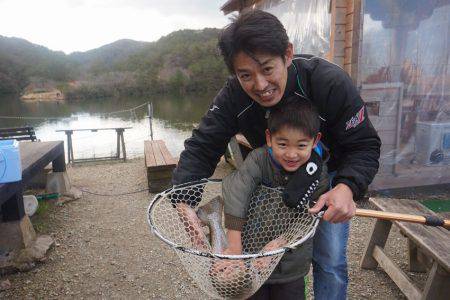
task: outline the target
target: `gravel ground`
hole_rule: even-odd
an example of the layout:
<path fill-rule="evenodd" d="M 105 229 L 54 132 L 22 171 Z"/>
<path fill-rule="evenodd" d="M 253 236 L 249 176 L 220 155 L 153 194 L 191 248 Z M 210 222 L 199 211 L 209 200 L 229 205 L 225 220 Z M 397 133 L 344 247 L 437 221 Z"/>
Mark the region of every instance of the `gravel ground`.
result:
<path fill-rule="evenodd" d="M 105 197 L 87 194 L 81 199 L 60 205 L 51 204 L 46 211 L 32 218 L 35 229 L 42 234 L 50 234 L 57 243 L 48 254 L 48 259 L 29 272 L 0 277 L 0 283 L 8 280 L 12 286 L 0 293 L 0 299 L 97 299 L 101 298 L 140 299 L 207 299 L 193 283 L 183 269 L 174 253 L 156 238 L 150 234 L 146 220 L 146 209 L 152 196 L 145 192 L 132 195 Z M 405 297 L 381 269 L 371 271 L 359 269 L 359 263 L 374 221 L 369 219 L 355 218 L 352 222 L 348 252 L 350 284 L 349 291 L 349 299 L 401 299 Z M 124 163 L 100 164 L 87 164 L 69 168 L 68 171 L 73 185 L 79 188 L 103 194 L 113 194 L 146 189 L 146 178 L 143 159 L 137 159 Z M 388 254 L 405 269 L 407 261 L 406 253 L 406 240 L 395 228 L 391 233 L 387 246 Z M 214 177 L 221 177 L 230 171 L 230 166 L 221 162 Z M 419 287 L 423 287 L 425 276 L 421 274 L 413 276 Z"/>

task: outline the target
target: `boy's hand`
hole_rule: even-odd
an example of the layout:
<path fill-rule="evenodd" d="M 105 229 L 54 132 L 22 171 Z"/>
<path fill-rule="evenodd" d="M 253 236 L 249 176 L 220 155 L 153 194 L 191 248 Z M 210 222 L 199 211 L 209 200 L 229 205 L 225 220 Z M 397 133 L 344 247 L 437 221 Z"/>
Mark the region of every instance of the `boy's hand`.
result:
<path fill-rule="evenodd" d="M 242 232 L 237 230 L 229 229 L 228 229 L 226 234 L 228 247 L 224 250 L 223 254 L 232 255 L 238 255 L 242 254 L 242 237 L 241 239 Z"/>
<path fill-rule="evenodd" d="M 262 252 L 269 252 L 280 248 L 286 246 L 287 242 L 284 238 L 284 237 L 281 236 L 271 241 L 263 247 Z"/>
<path fill-rule="evenodd" d="M 222 253 L 222 254 L 227 255 L 241 255 L 242 253 L 242 249 L 240 248 L 226 248 Z"/>
<path fill-rule="evenodd" d="M 338 223 L 345 222 L 351 219 L 355 214 L 356 210 L 356 206 L 353 200 L 353 195 L 351 189 L 345 184 L 340 183 L 332 189 L 326 193 L 320 196 L 316 204 L 311 208 L 309 210 L 310 213 L 315 214 L 319 212 L 326 205 L 328 207 L 323 216 L 323 219 L 329 222 L 334 223 Z"/>
<path fill-rule="evenodd" d="M 234 260 L 220 259 L 213 262 L 210 272 L 214 277 L 214 279 L 223 284 L 228 284 L 236 281 L 240 274 L 245 271 L 245 265 L 243 260 Z M 241 255 L 243 251 L 236 248 L 227 248 L 221 253 L 227 255 Z"/>
<path fill-rule="evenodd" d="M 228 260 L 224 259 L 222 260 L 218 260 L 213 263 L 211 271 L 215 274 L 215 278 L 223 282 L 232 282 L 241 271 L 245 270 L 245 263 L 241 260 Z M 241 255 L 242 253 L 241 231 L 229 229 L 227 231 L 227 237 L 228 247 L 221 253 L 227 255 Z"/>
<path fill-rule="evenodd" d="M 286 246 L 287 242 L 284 238 L 284 237 L 281 236 L 271 241 L 263 247 L 262 252 L 269 252 L 280 248 Z M 260 272 L 261 272 L 267 268 L 272 262 L 273 257 L 261 257 L 263 258 L 258 258 L 254 261 L 253 266 Z"/>

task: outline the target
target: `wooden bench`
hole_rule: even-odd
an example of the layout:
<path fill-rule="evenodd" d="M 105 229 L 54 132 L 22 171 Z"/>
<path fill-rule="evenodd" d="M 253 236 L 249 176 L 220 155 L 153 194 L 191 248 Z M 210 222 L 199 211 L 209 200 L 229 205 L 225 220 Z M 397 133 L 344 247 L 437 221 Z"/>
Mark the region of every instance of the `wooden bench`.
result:
<path fill-rule="evenodd" d="M 155 140 L 151 141 L 144 141 L 144 145 L 145 163 L 147 171 L 147 177 L 148 181 L 149 191 L 153 193 L 162 191 L 170 187 L 171 185 L 172 172 L 175 167 L 177 163 L 177 159 L 172 156 L 165 145 L 164 141 L 160 140 Z"/>
<path fill-rule="evenodd" d="M 450 291 L 450 231 L 440 227 L 433 227 L 416 224 L 394 221 L 377 220 L 374 226 L 371 236 L 360 264 L 361 268 L 368 269 L 375 269 L 379 264 L 405 295 L 409 299 L 449 299 Z M 409 270 L 413 272 L 423 272 L 428 271 L 428 277 L 423 291 L 419 290 L 408 277 L 387 255 L 383 250 L 393 222 L 398 227 L 404 236 L 408 237 L 409 265 Z M 387 211 L 420 215 L 437 215 L 417 201 L 400 199 L 393 199 L 371 198 L 370 202 L 374 204 L 377 208 L 383 211 Z"/>
<path fill-rule="evenodd" d="M 37 141 L 35 131 L 33 127 L 28 126 L 26 127 L 2 128 L 0 128 L 0 140 L 14 139 L 20 141 L 26 141 L 24 140 L 33 141 Z"/>

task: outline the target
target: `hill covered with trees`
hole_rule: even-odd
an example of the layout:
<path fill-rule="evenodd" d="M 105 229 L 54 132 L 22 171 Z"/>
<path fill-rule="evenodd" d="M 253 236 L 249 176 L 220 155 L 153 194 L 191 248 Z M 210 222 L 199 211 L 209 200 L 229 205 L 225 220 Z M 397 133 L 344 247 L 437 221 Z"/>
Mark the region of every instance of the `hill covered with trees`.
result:
<path fill-rule="evenodd" d="M 13 93 L 20 93 L 28 84 L 34 80 L 45 79 L 51 81 L 66 81 L 75 76 L 75 68 L 70 65 L 70 61 L 64 53 L 52 51 L 42 46 L 36 45 L 22 39 L 16 38 L 9 38 L 0 36 L 0 94 Z"/>
<path fill-rule="evenodd" d="M 36 45 L 22 39 L 4 37 L 0 36 L 0 94 L 15 93 L 21 93 L 29 86 L 44 86 L 52 85 L 62 90 L 68 99 L 97 98 L 124 95 L 139 95 L 174 92 L 179 93 L 197 93 L 220 88 L 228 74 L 222 59 L 217 51 L 217 43 L 218 29 L 207 29 L 200 30 L 182 30 L 174 32 L 154 42 L 141 42 L 130 40 L 122 40 L 85 52 L 77 52 L 67 55 L 62 52 L 52 51 L 42 46 Z"/>

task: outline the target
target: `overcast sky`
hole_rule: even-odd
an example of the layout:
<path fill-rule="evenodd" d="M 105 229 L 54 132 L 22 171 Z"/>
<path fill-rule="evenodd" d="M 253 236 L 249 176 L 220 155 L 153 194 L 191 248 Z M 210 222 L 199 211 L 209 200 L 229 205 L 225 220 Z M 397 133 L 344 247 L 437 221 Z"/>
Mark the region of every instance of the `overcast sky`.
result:
<path fill-rule="evenodd" d="M 0 0 L 0 35 L 11 37 L 19 37 L 54 50 L 61 50 L 68 54 L 75 51 L 86 51 L 124 38 L 142 41 L 153 41 L 173 31 L 181 29 L 200 29 L 206 27 L 222 27 L 228 23 L 228 16 L 224 16 L 220 8 L 227 0 Z"/>

